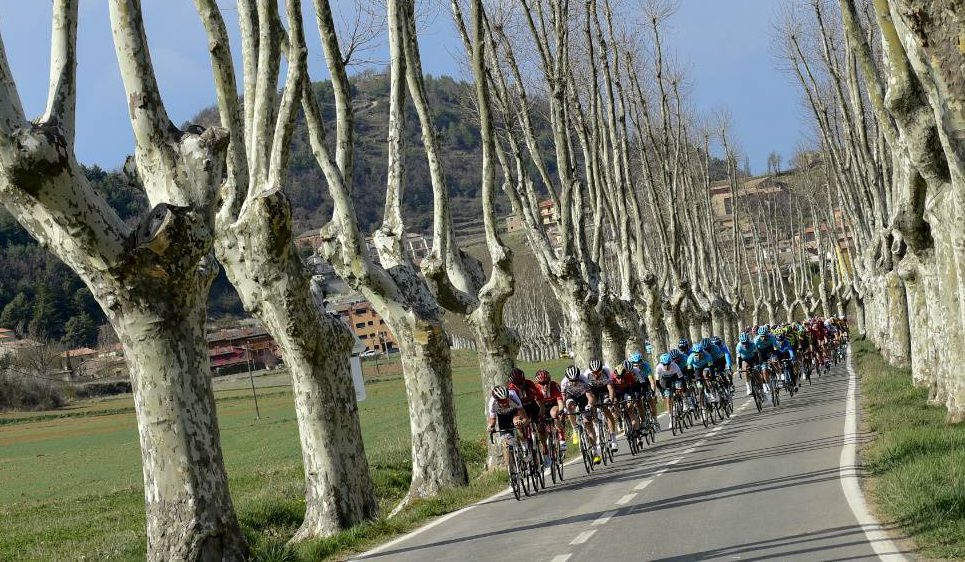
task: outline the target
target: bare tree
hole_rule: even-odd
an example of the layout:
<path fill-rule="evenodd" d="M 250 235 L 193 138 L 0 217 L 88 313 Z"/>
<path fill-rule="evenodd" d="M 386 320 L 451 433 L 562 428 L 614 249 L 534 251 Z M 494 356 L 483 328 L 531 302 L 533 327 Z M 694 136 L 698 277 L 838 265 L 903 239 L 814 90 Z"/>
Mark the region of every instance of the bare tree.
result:
<path fill-rule="evenodd" d="M 412 458 L 412 477 L 409 493 L 397 509 L 416 499 L 432 496 L 447 488 L 466 484 L 468 477 L 460 451 L 453 404 L 450 352 L 442 324 L 441 310 L 425 279 L 419 273 L 404 246 L 405 229 L 401 209 L 405 176 L 403 159 L 407 64 L 416 53 L 406 54 L 408 0 L 389 0 L 387 4 L 390 62 L 390 91 L 388 139 L 388 177 L 383 223 L 373 236 L 379 264 L 370 255 L 359 227 L 350 189 L 354 163 L 354 130 L 350 87 L 328 0 L 318 0 L 315 5 L 325 58 L 332 77 L 336 108 L 335 153 L 333 157 L 326 143 L 326 129 L 319 106 L 306 80 L 302 100 L 313 152 L 324 174 L 334 202 L 334 217 L 322 229 L 323 242 L 319 251 L 349 285 L 362 293 L 385 320 L 399 342 L 409 408 Z"/>
<path fill-rule="evenodd" d="M 376 515 L 378 507 L 364 450 L 350 370 L 351 334 L 339 319 L 325 314 L 313 302 L 309 275 L 294 246 L 291 207 L 284 194 L 292 135 L 303 90 L 309 90 L 300 0 L 287 0 L 287 41 L 276 2 L 269 0 L 240 0 L 239 5 L 245 107 L 238 93 L 226 27 L 215 0 L 194 0 L 208 36 L 221 120 L 231 135 L 226 179 L 223 186 L 225 202 L 217 216 L 216 252 L 247 311 L 259 318 L 278 344 L 292 380 L 306 482 L 306 516 L 293 541 L 330 535 Z M 277 82 L 283 50 L 288 60 L 287 76 L 280 93 Z"/>
<path fill-rule="evenodd" d="M 116 330 L 130 366 L 142 456 L 149 560 L 241 559 L 246 555 L 246 545 L 233 509 L 223 463 L 204 330 L 206 296 L 216 268 L 210 256 L 218 196 L 229 138 L 225 129 L 191 126 L 182 131 L 169 120 L 156 82 L 138 0 L 110 0 L 109 7 L 115 47 L 136 144 L 133 162 L 152 208 L 135 227 L 128 226 L 90 186 L 74 154 L 78 0 L 54 1 L 50 89 L 45 113 L 33 123 L 26 118 L 1 44 L 0 56 L 0 201 L 35 238 L 53 251 L 82 278 Z"/>

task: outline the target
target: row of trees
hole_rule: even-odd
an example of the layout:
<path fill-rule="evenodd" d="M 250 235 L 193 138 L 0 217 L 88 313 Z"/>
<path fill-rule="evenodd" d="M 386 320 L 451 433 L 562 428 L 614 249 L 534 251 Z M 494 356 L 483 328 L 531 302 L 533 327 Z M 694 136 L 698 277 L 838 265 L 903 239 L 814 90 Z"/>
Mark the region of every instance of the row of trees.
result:
<path fill-rule="evenodd" d="M 123 220 L 91 185 L 73 154 L 78 0 L 54 0 L 49 102 L 42 117 L 28 121 L 0 43 L 0 200 L 25 228 L 80 276 L 116 331 L 130 365 L 142 454 L 150 560 L 242 558 L 247 550 L 228 492 L 204 340 L 205 302 L 219 263 L 249 312 L 259 318 L 277 342 L 291 373 L 306 483 L 306 516 L 293 541 L 329 535 L 377 514 L 349 371 L 350 336 L 342 323 L 314 307 L 309 278 L 293 245 L 291 204 L 285 194 L 294 127 L 304 118 L 314 158 L 334 205 L 318 251 L 347 283 L 370 301 L 399 341 L 410 418 L 412 475 L 409 493 L 401 505 L 468 482 L 453 410 L 450 352 L 442 320 L 444 311 L 461 316 L 473 331 L 484 389 L 503 381 L 514 362 L 520 340 L 507 325 L 503 310 L 515 287 L 512 253 L 500 237 L 495 200 L 500 190 L 524 220 L 526 240 L 544 281 L 559 304 L 578 365 L 600 356 L 614 365 L 649 338 L 659 351 L 683 335 L 735 334 L 743 316 L 832 306 L 858 285 L 857 276 L 837 283 L 813 282 L 803 244 L 793 246 L 790 272 L 759 251 L 753 266 L 741 241 L 751 234 L 759 247 L 780 247 L 779 230 L 793 219 L 823 222 L 816 194 L 782 220 L 739 202 L 739 155 L 722 124 L 703 124 L 688 107 L 680 75 L 667 61 L 661 33 L 669 11 L 650 3 L 642 20 L 619 13 L 609 0 L 451 1 L 452 14 L 472 71 L 481 149 L 482 215 L 490 268 L 462 250 L 455 237 L 443 152 L 425 90 L 414 0 L 385 1 L 390 60 L 385 204 L 370 256 L 353 197 L 357 108 L 346 70 L 355 46 L 341 41 L 328 0 L 314 0 L 314 20 L 333 85 L 334 119 L 327 119 L 312 87 L 300 0 L 286 0 L 284 16 L 275 0 L 238 0 L 241 45 L 232 45 L 216 0 L 194 0 L 207 35 L 217 96 L 218 126 L 176 126 L 169 120 L 155 78 L 138 0 L 109 0 L 112 29 L 136 144 L 131 167 L 151 209 L 130 223 Z M 417 267 L 405 249 L 406 113 L 411 105 L 417 117 L 432 190 L 432 253 Z M 723 148 L 734 219 L 723 234 L 714 218 L 710 197 L 712 144 Z M 550 197 L 562 240 L 556 249 L 541 224 L 539 200 Z M 867 215 L 870 209 L 846 186 L 836 187 Z M 840 175 L 859 181 L 864 169 L 842 165 Z M 828 184 L 814 179 L 811 194 Z M 239 50 L 241 65 L 236 71 L 232 54 Z"/>
<path fill-rule="evenodd" d="M 965 57 L 960 45 L 961 9 L 952 2 L 921 2 L 910 0 L 811 0 L 790 5 L 781 31 L 782 51 L 811 111 L 821 148 L 830 199 L 845 211 L 843 227 L 857 246 L 853 272 L 840 279 L 857 308 L 857 324 L 893 363 L 911 367 L 915 384 L 928 387 L 932 403 L 947 406 L 949 423 L 965 420 L 965 381 L 956 368 L 965 321 L 965 227 L 965 81 L 962 74 Z"/>

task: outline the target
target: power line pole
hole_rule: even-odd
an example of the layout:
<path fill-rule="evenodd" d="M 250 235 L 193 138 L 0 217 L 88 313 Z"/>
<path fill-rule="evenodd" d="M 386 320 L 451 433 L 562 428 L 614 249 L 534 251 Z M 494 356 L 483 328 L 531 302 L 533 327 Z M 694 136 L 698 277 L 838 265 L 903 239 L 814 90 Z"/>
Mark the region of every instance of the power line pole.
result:
<path fill-rule="evenodd" d="M 245 339 L 245 345 L 246 361 L 253 399 L 256 412 L 256 419 L 260 420 L 260 411 L 258 403 L 257 396 L 253 379 L 252 368 L 252 364 L 253 362 L 250 351 L 249 340 Z"/>

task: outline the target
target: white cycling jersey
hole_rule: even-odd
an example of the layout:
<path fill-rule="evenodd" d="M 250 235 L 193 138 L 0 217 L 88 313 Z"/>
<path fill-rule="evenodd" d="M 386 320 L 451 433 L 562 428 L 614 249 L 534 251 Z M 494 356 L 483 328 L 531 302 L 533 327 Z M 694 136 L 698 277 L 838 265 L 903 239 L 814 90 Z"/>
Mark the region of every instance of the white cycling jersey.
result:
<path fill-rule="evenodd" d="M 588 388 L 588 381 L 584 375 L 581 375 L 572 381 L 566 376 L 561 383 L 561 391 L 565 397 L 572 398 L 582 396 L 585 394 Z"/>
<path fill-rule="evenodd" d="M 583 376 L 586 380 L 588 386 L 595 389 L 599 389 L 600 387 L 604 387 L 611 383 L 612 374 L 611 369 L 607 366 L 603 366 L 599 377 L 595 376 L 592 372 L 588 370 L 584 372 Z"/>
<path fill-rule="evenodd" d="M 494 397 L 490 397 L 490 399 L 487 410 L 488 416 L 492 418 L 498 415 L 506 415 L 511 414 L 522 408 L 522 404 L 518 396 L 515 391 L 510 390 L 508 394 L 509 401 L 505 405 L 501 405 Z"/>

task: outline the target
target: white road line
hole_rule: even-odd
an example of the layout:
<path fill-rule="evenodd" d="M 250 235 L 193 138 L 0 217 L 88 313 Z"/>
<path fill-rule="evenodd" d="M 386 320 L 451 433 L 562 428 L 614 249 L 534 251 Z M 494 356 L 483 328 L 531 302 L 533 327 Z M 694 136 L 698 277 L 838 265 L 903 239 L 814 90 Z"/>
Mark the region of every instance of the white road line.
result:
<path fill-rule="evenodd" d="M 581 533 L 574 538 L 569 544 L 572 545 L 577 545 L 585 543 L 592 535 L 596 533 L 596 530 L 589 530 Z"/>
<path fill-rule="evenodd" d="M 566 562 L 570 557 L 571 559 L 572 555 L 571 553 L 568 553 L 564 554 L 558 555 L 551 559 L 551 562 Z"/>
<path fill-rule="evenodd" d="M 598 518 L 592 523 L 592 526 L 598 526 L 606 524 L 617 512 L 617 510 L 614 510 L 605 512 Z"/>
<path fill-rule="evenodd" d="M 637 495 L 636 493 L 631 493 L 633 494 L 629 494 L 625 495 L 615 502 L 619 505 L 624 505 L 634 499 Z"/>
<path fill-rule="evenodd" d="M 632 489 L 640 491 L 644 489 L 648 486 L 653 482 L 653 478 L 652 478 L 641 481 Z"/>
<path fill-rule="evenodd" d="M 666 463 L 668 465 L 674 465 L 680 462 L 683 458 L 684 457 L 678 457 L 676 458 L 671 460 Z"/>
<path fill-rule="evenodd" d="M 842 489 L 850 507 L 858 523 L 862 528 L 870 545 L 881 560 L 890 561 L 903 561 L 907 559 L 890 539 L 887 533 L 870 512 L 861 491 L 857 472 L 856 443 L 857 424 L 856 419 L 856 391 L 857 383 L 856 374 L 853 368 L 851 353 L 847 357 L 847 367 L 849 378 L 846 406 L 846 417 L 843 432 L 844 441 L 839 462 L 839 472 Z"/>

